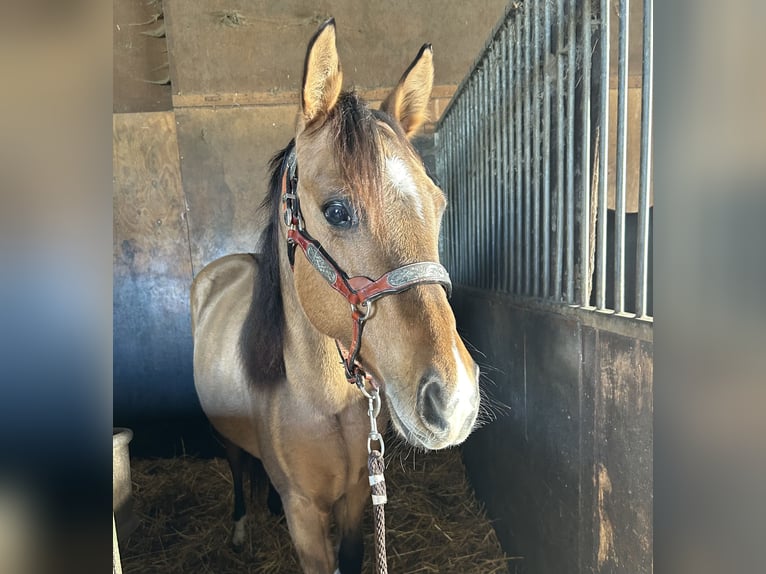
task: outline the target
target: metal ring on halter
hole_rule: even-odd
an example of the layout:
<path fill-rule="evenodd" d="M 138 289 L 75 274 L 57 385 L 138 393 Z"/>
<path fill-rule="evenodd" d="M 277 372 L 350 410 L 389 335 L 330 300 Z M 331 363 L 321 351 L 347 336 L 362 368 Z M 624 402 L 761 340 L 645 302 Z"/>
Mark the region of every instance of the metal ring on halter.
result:
<path fill-rule="evenodd" d="M 359 320 L 362 321 L 366 320 L 369 316 L 371 312 L 372 308 L 372 304 L 370 300 L 366 300 L 357 304 L 351 303 L 351 307 L 352 313 L 358 312 L 360 315 Z"/>
<path fill-rule="evenodd" d="M 356 385 L 360 390 L 365 397 L 369 400 L 374 400 L 374 398 L 379 393 L 378 389 L 373 389 L 372 393 L 368 392 L 365 387 L 365 377 L 361 373 L 357 371 L 356 374 Z"/>

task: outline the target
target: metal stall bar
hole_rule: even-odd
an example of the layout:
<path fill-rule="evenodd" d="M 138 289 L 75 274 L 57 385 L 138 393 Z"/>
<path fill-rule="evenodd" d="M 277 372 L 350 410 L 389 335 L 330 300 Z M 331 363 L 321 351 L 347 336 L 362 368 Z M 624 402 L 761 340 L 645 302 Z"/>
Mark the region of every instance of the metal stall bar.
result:
<path fill-rule="evenodd" d="M 448 256 L 447 258 L 446 250 L 448 247 L 445 237 L 449 238 L 449 225 L 448 221 L 443 220 L 439 231 L 438 246 L 439 257 L 443 264 L 449 265 Z M 442 154 L 436 154 L 436 167 L 437 173 L 442 173 L 443 168 L 444 158 Z M 440 140 L 444 138 L 447 132 L 443 131 L 440 133 L 434 133 L 434 145 L 438 147 Z M 441 149 L 445 149 L 443 145 Z"/>
<path fill-rule="evenodd" d="M 463 257 L 460 266 L 463 270 L 463 283 L 468 285 L 470 280 L 475 242 L 469 240 L 469 231 L 472 224 L 473 210 L 473 204 L 475 200 L 471 170 L 471 160 L 473 144 L 471 140 L 472 134 L 471 100 L 468 85 L 462 97 L 463 103 L 463 110 L 461 123 L 462 137 L 464 147 L 462 169 L 464 183 L 461 189 L 463 196 L 463 212 L 461 242 L 463 249 Z"/>
<path fill-rule="evenodd" d="M 477 150 L 477 183 L 479 190 L 479 203 L 475 229 L 477 230 L 477 243 L 479 247 L 479 256 L 477 260 L 477 272 L 475 278 L 476 285 L 481 288 L 487 288 L 485 273 L 487 266 L 483 264 L 488 250 L 488 243 L 487 238 L 488 224 L 487 211 L 488 213 L 487 187 L 486 183 L 487 179 L 486 126 L 486 115 L 487 111 L 486 98 L 486 77 L 487 63 L 485 57 L 479 66 L 477 80 L 477 96 L 476 115 L 478 135 L 477 140 L 478 145 Z"/>
<path fill-rule="evenodd" d="M 457 278 L 460 268 L 457 263 L 460 256 L 461 243 L 459 239 L 461 228 L 458 214 L 462 212 L 461 197 L 466 194 L 461 185 L 461 179 L 462 165 L 461 156 L 463 149 L 463 140 L 458 136 L 461 123 L 461 115 L 462 101 L 457 103 L 449 112 L 453 119 L 452 132 L 453 147 L 452 163 L 452 181 L 444 190 L 448 200 L 448 216 L 452 223 L 452 233 L 449 238 L 452 245 L 449 271 Z"/>
<path fill-rule="evenodd" d="M 531 244 L 529 239 L 532 232 L 531 226 L 532 222 L 530 208 L 532 197 L 531 188 L 532 190 L 531 179 L 532 175 L 531 166 L 533 160 L 532 156 L 531 95 L 530 82 L 532 70 L 530 50 L 528 48 L 531 42 L 531 27 L 530 8 L 524 5 L 524 26 L 525 34 L 524 67 L 524 107 L 525 157 L 524 206 L 524 234 L 522 238 L 524 246 L 524 294 L 531 294 L 532 281 Z"/>
<path fill-rule="evenodd" d="M 492 224 L 493 240 L 496 257 L 493 264 L 494 276 L 493 287 L 494 291 L 502 291 L 503 281 L 508 260 L 506 244 L 503 240 L 503 227 L 506 227 L 506 222 L 508 211 L 506 206 L 509 193 L 506 184 L 504 175 L 507 171 L 507 165 L 503 161 L 502 153 L 503 147 L 503 136 L 507 131 L 505 127 L 505 115 L 503 102 L 504 94 L 503 86 L 504 80 L 504 63 L 502 59 L 502 27 L 494 39 L 493 47 L 495 80 L 493 89 L 494 105 L 495 110 L 493 115 L 494 157 L 494 167 L 492 187 L 500 191 L 499 197 L 495 197 L 492 203 L 496 216 Z"/>
<path fill-rule="evenodd" d="M 514 233 L 515 212 L 514 205 L 514 174 L 511 150 L 513 146 L 513 114 L 511 89 L 513 81 L 511 61 L 512 56 L 509 46 L 511 39 L 511 27 L 510 22 L 506 20 L 501 41 L 502 49 L 503 74 L 502 79 L 503 105 L 502 138 L 503 144 L 501 165 L 505 166 L 503 170 L 504 189 L 506 190 L 503 208 L 506 215 L 502 229 L 503 235 L 501 239 L 505 248 L 504 254 L 505 270 L 502 287 L 503 291 L 510 292 L 512 288 L 513 270 L 515 255 L 512 248 Z"/>
<path fill-rule="evenodd" d="M 639 206 L 636 269 L 636 317 L 646 317 L 647 313 L 649 221 L 649 193 L 651 182 L 652 141 L 653 70 L 653 0 L 643 0 L 643 52 L 641 132 L 639 179 Z"/>
<path fill-rule="evenodd" d="M 629 31 L 628 32 L 629 12 L 629 0 L 619 0 L 618 82 L 616 172 L 615 232 L 614 283 L 614 310 L 618 313 L 623 313 L 625 309 L 625 246 L 626 178 L 627 164 L 626 160 L 627 144 L 627 108 L 628 76 L 627 72 Z"/>
<path fill-rule="evenodd" d="M 474 284 L 481 288 L 485 288 L 483 259 L 487 248 L 486 235 L 486 212 L 487 198 L 485 182 L 486 178 L 485 129 L 486 125 L 485 118 L 486 109 L 484 100 L 485 90 L 485 82 L 486 62 L 482 62 L 477 71 L 476 110 L 477 140 L 477 182 L 479 202 L 476 220 L 476 240 L 478 247 L 478 256 L 476 262 L 476 274 L 474 278 Z"/>
<path fill-rule="evenodd" d="M 516 136 L 515 140 L 516 192 L 515 200 L 516 212 L 514 248 L 514 293 L 522 293 L 523 260 L 522 247 L 523 217 L 523 195 L 524 173 L 522 131 L 522 113 L 524 106 L 521 89 L 522 83 L 525 76 L 523 72 L 521 54 L 522 20 L 518 15 L 514 20 L 514 56 L 516 75 L 516 81 L 514 86 L 515 118 L 514 127 Z"/>
<path fill-rule="evenodd" d="M 487 143 L 484 149 L 486 158 L 487 176 L 485 183 L 488 200 L 486 212 L 489 220 L 487 227 L 489 264 L 485 263 L 489 280 L 485 286 L 489 289 L 496 289 L 497 263 L 497 244 L 495 240 L 495 229 L 499 220 L 499 214 L 496 206 L 503 191 L 498 185 L 495 175 L 496 171 L 495 160 L 495 129 L 498 124 L 496 100 L 497 84 L 492 83 L 496 72 L 495 52 L 491 49 L 487 54 L 487 67 L 485 87 L 486 91 L 484 114 L 487 125 L 486 131 Z"/>
<path fill-rule="evenodd" d="M 551 228 L 550 205 L 550 151 L 551 111 L 550 107 L 551 95 L 551 69 L 549 65 L 551 50 L 551 25 L 550 2 L 544 0 L 543 21 L 543 57 L 542 64 L 544 72 L 543 101 L 543 144 L 542 157 L 543 161 L 542 222 L 543 231 L 542 244 L 542 297 L 548 298 L 550 294 L 550 234 Z"/>
<path fill-rule="evenodd" d="M 556 154 L 557 163 L 556 176 L 556 215 L 554 271 L 554 291 L 553 296 L 556 301 L 561 301 L 563 285 L 564 223 L 564 149 L 564 77 L 565 55 L 564 28 L 564 0 L 557 0 L 557 9 L 556 34 L 557 42 L 556 51 L 557 59 L 556 94 L 556 130 L 557 140 L 556 145 L 557 149 Z"/>
<path fill-rule="evenodd" d="M 570 0 L 569 4 L 567 40 L 568 44 L 567 89 L 567 112 L 566 177 L 567 181 L 566 192 L 566 277 L 567 281 L 566 296 L 567 303 L 574 303 L 575 298 L 574 285 L 574 261 L 575 243 L 574 238 L 575 224 L 574 215 L 575 211 L 574 204 L 574 148 L 575 114 L 576 38 L 576 0 Z"/>
<path fill-rule="evenodd" d="M 591 261 L 591 171 L 590 167 L 591 129 L 590 121 L 591 95 L 591 13 L 590 0 L 582 2 L 582 56 L 581 109 L 582 119 L 581 132 L 582 136 L 581 145 L 581 170 L 580 229 L 581 233 L 580 254 L 581 271 L 580 276 L 580 305 L 587 308 L 590 303 L 590 287 L 592 274 Z"/>
<path fill-rule="evenodd" d="M 452 234 L 451 238 L 453 243 L 451 253 L 451 265 L 450 270 L 457 269 L 460 256 L 459 250 L 461 245 L 458 239 L 460 231 L 459 209 L 462 209 L 462 199 L 466 194 L 461 182 L 462 166 L 462 155 L 464 147 L 464 143 L 459 137 L 462 104 L 452 111 L 452 121 L 451 136 L 453 145 L 451 185 L 447 191 L 449 200 L 455 207 L 449 207 L 452 226 Z"/>
<path fill-rule="evenodd" d="M 479 278 L 480 267 L 479 263 L 481 255 L 482 246 L 480 238 L 481 233 L 480 220 L 483 203 L 481 184 L 481 123 L 480 100 L 481 90 L 479 69 L 477 69 L 471 91 L 471 108 L 473 128 L 473 159 L 471 165 L 475 196 L 471 199 L 474 211 L 471 227 L 469 233 L 469 240 L 476 246 L 473 261 L 473 273 L 471 279 L 473 285 L 480 287 Z"/>
<path fill-rule="evenodd" d="M 449 270 L 455 270 L 457 267 L 458 255 L 457 251 L 458 247 L 457 237 L 458 225 L 458 215 L 457 211 L 458 203 L 458 199 L 457 194 L 462 195 L 459 181 L 460 161 L 459 153 L 460 154 L 462 142 L 460 142 L 457 136 L 457 132 L 459 123 L 459 115 L 456 108 L 451 111 L 449 118 L 450 124 L 449 135 L 451 146 L 451 151 L 449 163 L 450 174 L 448 186 L 444 191 L 448 194 L 448 217 L 451 229 L 449 237 L 451 243 L 449 253 Z"/>
<path fill-rule="evenodd" d="M 469 231 L 474 224 L 474 207 L 476 200 L 476 192 L 473 172 L 475 168 L 474 159 L 474 133 L 475 123 L 473 115 L 473 95 L 472 90 L 473 76 L 469 81 L 463 96 L 466 103 L 464 120 L 465 140 L 467 148 L 464 168 L 466 175 L 466 207 L 463 240 L 466 247 L 466 258 L 463 265 L 466 269 L 464 283 L 469 284 L 473 276 L 474 260 L 474 251 L 476 247 L 476 242 L 469 239 Z"/>
<path fill-rule="evenodd" d="M 531 295 L 540 296 L 540 280 L 541 206 L 541 164 L 540 160 L 541 148 L 541 120 L 540 116 L 541 98 L 540 78 L 541 74 L 540 41 L 540 13 L 539 6 L 540 0 L 535 1 L 532 16 L 534 20 L 533 37 L 533 100 L 534 104 L 533 111 L 533 149 L 531 155 L 532 159 L 533 177 L 532 181 L 533 189 L 533 270 Z"/>
<path fill-rule="evenodd" d="M 606 215 L 608 179 L 609 106 L 610 54 L 610 0 L 601 0 L 600 11 L 601 24 L 599 34 L 601 45 L 601 82 L 599 130 L 599 178 L 597 224 L 596 275 L 595 279 L 596 297 L 595 307 L 599 309 L 606 309 L 606 251 L 607 229 Z"/>
<path fill-rule="evenodd" d="M 465 116 L 463 120 L 463 127 L 466 149 L 466 154 L 463 168 L 465 175 L 464 199 L 465 207 L 463 211 L 467 216 L 463 222 L 463 230 L 470 229 L 474 224 L 474 204 L 476 198 L 471 169 L 473 158 L 473 130 L 474 126 L 471 87 L 472 77 L 462 95 L 465 102 Z M 465 257 L 461 265 L 465 270 L 462 283 L 468 284 L 473 276 L 473 263 L 474 257 L 473 252 L 476 247 L 476 241 L 470 241 L 467 233 L 461 233 L 461 239 L 464 243 Z"/>
<path fill-rule="evenodd" d="M 456 144 L 454 136 L 455 115 L 454 112 L 446 118 L 444 130 L 435 133 L 435 140 L 437 149 L 443 149 L 444 153 L 437 153 L 436 157 L 441 159 L 441 163 L 437 163 L 438 173 L 443 174 L 444 180 L 442 184 L 446 186 L 445 191 L 458 189 L 454 178 Z M 444 245 L 445 261 L 449 269 L 455 269 L 454 243 L 455 233 L 455 226 L 454 209 L 450 209 L 446 215 L 443 236 L 445 237 Z"/>
<path fill-rule="evenodd" d="M 479 262 L 479 285 L 484 289 L 490 289 L 490 279 L 489 275 L 492 266 L 487 264 L 492 256 L 491 233 L 492 228 L 490 191 L 491 161 L 492 154 L 490 149 L 491 141 L 490 126 L 491 122 L 489 102 L 489 86 L 490 60 L 489 55 L 485 53 L 481 69 L 479 121 L 481 126 L 481 141 L 479 149 L 481 153 L 480 163 L 481 167 L 481 178 L 480 183 L 482 200 L 484 204 L 481 211 L 482 236 L 482 250 Z"/>
<path fill-rule="evenodd" d="M 506 192 L 503 187 L 500 177 L 500 167 L 497 156 L 498 152 L 497 138 L 500 136 L 498 130 L 501 124 L 499 100 L 500 90 L 498 52 L 497 47 L 498 43 L 496 34 L 494 35 L 488 55 L 490 63 L 488 75 L 488 87 L 489 107 L 487 113 L 489 124 L 488 134 L 490 143 L 487 150 L 489 157 L 489 179 L 488 186 L 490 190 L 489 210 L 491 215 L 489 230 L 491 261 L 489 266 L 491 280 L 489 286 L 493 291 L 498 291 L 498 281 L 502 265 L 501 246 L 498 241 L 498 229 L 505 214 L 501 212 L 500 205 Z"/>
<path fill-rule="evenodd" d="M 507 59 L 506 45 L 508 25 L 506 21 L 503 25 L 501 32 L 496 38 L 495 51 L 498 61 L 495 71 L 495 77 L 496 87 L 494 91 L 495 96 L 496 110 L 495 132 L 496 140 L 495 144 L 496 184 L 502 191 L 496 203 L 498 207 L 498 218 L 492 227 L 495 234 L 495 243 L 498 247 L 498 257 L 495 276 L 494 288 L 498 291 L 506 291 L 507 268 L 509 264 L 508 242 L 505 237 L 509 227 L 508 220 L 510 212 L 509 203 L 510 191 L 508 185 L 508 177 L 509 165 L 504 159 L 504 151 L 508 136 L 507 101 L 506 87 L 508 66 Z"/>

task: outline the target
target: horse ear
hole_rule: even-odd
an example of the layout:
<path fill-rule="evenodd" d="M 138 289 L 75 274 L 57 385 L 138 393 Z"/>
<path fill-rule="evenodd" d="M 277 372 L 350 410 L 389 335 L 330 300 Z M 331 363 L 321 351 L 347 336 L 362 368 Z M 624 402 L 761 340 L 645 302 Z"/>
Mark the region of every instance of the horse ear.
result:
<path fill-rule="evenodd" d="M 336 44 L 335 22 L 334 18 L 330 18 L 321 25 L 309 43 L 305 60 L 302 89 L 302 112 L 305 123 L 311 122 L 330 112 L 336 103 L 342 87 L 342 74 Z"/>
<path fill-rule="evenodd" d="M 387 113 L 399 122 L 408 138 L 413 135 L 426 119 L 427 113 L 427 108 L 431 93 L 434 74 L 432 45 L 427 43 L 422 46 L 417 56 L 402 76 L 398 84 L 381 105 L 381 110 Z"/>

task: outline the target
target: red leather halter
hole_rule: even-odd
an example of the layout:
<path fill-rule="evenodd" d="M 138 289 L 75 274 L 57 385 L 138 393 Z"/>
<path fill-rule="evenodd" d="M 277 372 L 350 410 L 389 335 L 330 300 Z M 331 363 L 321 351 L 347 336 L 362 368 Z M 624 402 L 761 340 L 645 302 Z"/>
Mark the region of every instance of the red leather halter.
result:
<path fill-rule="evenodd" d="M 283 218 L 288 228 L 287 236 L 288 252 L 291 268 L 294 264 L 295 247 L 300 247 L 307 259 L 326 281 L 350 303 L 353 323 L 352 341 L 349 350 L 345 352 L 336 340 L 347 380 L 363 389 L 365 380 L 371 380 L 357 360 L 361 344 L 364 325 L 371 311 L 372 303 L 383 296 L 400 293 L 418 284 L 441 284 L 451 296 L 451 281 L 445 268 L 437 262 L 418 262 L 402 266 L 389 272 L 374 280 L 364 276 L 349 277 L 323 248 L 319 242 L 311 237 L 305 229 L 297 194 L 297 166 L 294 143 L 283 159 L 281 181 L 282 205 Z"/>

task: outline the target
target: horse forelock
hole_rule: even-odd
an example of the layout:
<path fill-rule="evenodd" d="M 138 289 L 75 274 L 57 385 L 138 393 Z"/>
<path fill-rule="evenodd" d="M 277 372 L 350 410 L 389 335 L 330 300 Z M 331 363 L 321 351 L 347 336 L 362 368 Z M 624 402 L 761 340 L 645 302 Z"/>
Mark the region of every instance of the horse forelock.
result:
<path fill-rule="evenodd" d="M 377 121 L 372 111 L 356 92 L 343 92 L 328 119 L 328 129 L 332 130 L 333 156 L 346 192 L 360 215 L 372 218 L 381 211 L 383 199 L 381 193 L 383 174 L 382 146 Z"/>

